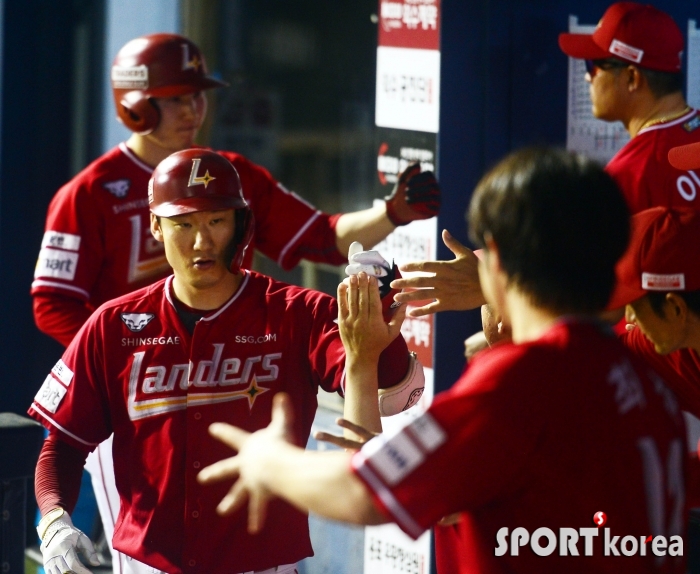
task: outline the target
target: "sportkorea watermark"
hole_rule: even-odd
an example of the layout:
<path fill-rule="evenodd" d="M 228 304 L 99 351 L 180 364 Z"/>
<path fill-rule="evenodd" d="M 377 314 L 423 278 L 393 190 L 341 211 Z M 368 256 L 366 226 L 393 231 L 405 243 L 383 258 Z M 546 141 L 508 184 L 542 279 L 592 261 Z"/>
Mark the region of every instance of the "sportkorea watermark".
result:
<path fill-rule="evenodd" d="M 511 531 L 506 527 L 500 528 L 496 535 L 495 556 L 518 556 L 521 548 L 528 546 L 537 556 L 549 556 L 555 554 L 562 556 L 592 556 L 602 551 L 604 556 L 655 556 L 660 558 L 667 556 L 683 556 L 683 539 L 680 535 L 666 536 L 662 535 L 634 536 L 611 535 L 610 528 L 602 528 L 607 520 L 606 514 L 600 510 L 593 515 L 595 527 L 569 528 L 560 528 L 556 531 L 546 527 L 537 528 L 533 533 L 522 527 L 515 528 Z"/>

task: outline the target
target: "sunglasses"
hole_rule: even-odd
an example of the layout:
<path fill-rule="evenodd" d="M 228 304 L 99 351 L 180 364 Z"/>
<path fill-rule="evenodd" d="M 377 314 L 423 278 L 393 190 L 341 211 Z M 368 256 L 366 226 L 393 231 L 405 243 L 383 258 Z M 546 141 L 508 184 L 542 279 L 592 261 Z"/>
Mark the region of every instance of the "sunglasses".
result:
<path fill-rule="evenodd" d="M 607 71 L 608 70 L 619 68 L 625 68 L 630 64 L 613 59 L 598 59 L 596 60 L 584 60 L 587 74 L 593 76 L 596 68 Z"/>

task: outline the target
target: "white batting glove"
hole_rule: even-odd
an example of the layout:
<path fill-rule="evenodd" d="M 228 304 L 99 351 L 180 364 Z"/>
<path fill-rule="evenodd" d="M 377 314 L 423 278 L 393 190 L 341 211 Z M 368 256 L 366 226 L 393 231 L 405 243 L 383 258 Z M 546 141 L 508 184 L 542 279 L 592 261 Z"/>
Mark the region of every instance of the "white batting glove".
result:
<path fill-rule="evenodd" d="M 348 276 L 356 275 L 364 271 L 367 275 L 381 278 L 390 274 L 392 270 L 392 265 L 386 261 L 378 251 L 363 251 L 363 246 L 358 242 L 353 242 L 350 247 L 348 255 L 349 266 L 347 265 L 345 271 Z"/>
<path fill-rule="evenodd" d="M 42 540 L 40 548 L 43 557 L 44 567 L 46 574 L 91 574 L 90 570 L 85 567 L 78 557 L 78 551 L 92 566 L 98 566 L 100 563 L 92 543 L 86 535 L 74 526 L 68 513 L 59 508 L 48 513 L 40 522 L 37 530 Z"/>
<path fill-rule="evenodd" d="M 390 285 L 393 280 L 402 278 L 397 266 L 386 261 L 378 251 L 363 251 L 363 246 L 358 242 L 353 242 L 350 246 L 348 256 L 349 263 L 346 267 L 345 271 L 348 276 L 356 275 L 364 271 L 367 275 L 376 277 L 378 281 L 384 320 L 389 321 L 400 304 L 394 301 L 394 295 L 400 291 L 392 289 Z M 344 281 L 348 281 L 347 277 Z"/>

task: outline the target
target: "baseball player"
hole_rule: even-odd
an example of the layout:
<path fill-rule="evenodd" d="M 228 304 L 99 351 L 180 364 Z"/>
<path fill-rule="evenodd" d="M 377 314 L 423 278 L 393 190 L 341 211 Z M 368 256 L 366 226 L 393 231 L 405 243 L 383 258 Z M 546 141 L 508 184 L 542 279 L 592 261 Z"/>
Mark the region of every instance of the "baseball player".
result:
<path fill-rule="evenodd" d="M 605 169 L 618 183 L 632 213 L 657 206 L 700 208 L 700 178 L 695 174 L 671 165 L 666 156 L 673 147 L 700 141 L 700 115 L 686 103 L 682 91 L 681 55 L 684 48 L 683 34 L 670 16 L 653 6 L 629 2 L 617 2 L 608 8 L 592 34 L 559 34 L 559 45 L 563 52 L 571 57 L 585 60 L 594 116 L 605 121 L 621 121 L 632 138 L 611 160 Z M 416 317 L 439 311 L 471 309 L 483 303 L 476 281 L 476 257 L 445 230 L 442 239 L 455 256 L 455 260 L 442 262 L 418 262 L 401 265 L 401 271 L 426 271 L 437 275 L 399 279 L 394 284 L 395 288 L 404 290 L 396 299 L 406 303 L 432 298 L 431 303 L 412 308 L 410 315 Z"/>
<path fill-rule="evenodd" d="M 174 275 L 102 305 L 89 319 L 44 382 L 28 413 L 50 430 L 37 464 L 36 495 L 43 517 L 38 528 L 47 573 L 87 572 L 77 553 L 94 566 L 94 554 L 89 539 L 72 525 L 69 514 L 76 500 L 85 455 L 113 433 L 113 455 L 120 510 L 112 544 L 129 559 L 120 563 L 121 572 L 149 571 L 179 573 L 295 572 L 295 562 L 312 554 L 305 515 L 284 502 L 271 505 L 262 535 L 249 536 L 244 514 L 223 518 L 214 514 L 215 501 L 226 489 L 205 489 L 195 482 L 198 470 L 227 454 L 227 448 L 205 443 L 206 429 L 213 421 L 229 421 L 254 432 L 270 422 L 272 396 L 283 390 L 290 395 L 299 415 L 288 437 L 303 447 L 315 415 L 318 386 L 330 391 L 342 390 L 344 379 L 344 352 L 336 320 L 343 324 L 367 303 L 357 296 L 358 285 L 368 292 L 366 275 L 352 278 L 341 290 L 341 314 L 334 299 L 321 293 L 285 284 L 240 267 L 253 234 L 253 214 L 242 194 L 238 173 L 224 157 L 212 151 L 192 149 L 175 153 L 159 164 L 151 178 L 148 198 L 151 211 L 150 228 L 156 241 L 162 242 Z M 373 357 L 376 380 L 373 404 L 377 410 L 377 384 L 396 396 L 409 396 L 422 379 L 399 333 L 401 319 L 387 326 L 380 319 Z M 352 384 L 354 363 L 349 362 L 347 384 Z M 349 394 L 347 400 L 358 401 L 358 393 Z"/>
<path fill-rule="evenodd" d="M 559 44 L 563 52 L 571 57 L 585 60 L 594 116 L 605 121 L 621 121 L 632 138 L 610 161 L 606 168 L 620 186 L 632 213 L 655 206 L 700 208 L 700 180 L 670 165 L 666 156 L 672 147 L 700 141 L 700 117 L 697 111 L 688 106 L 683 96 L 683 76 L 681 70 L 681 56 L 684 49 L 683 34 L 670 15 L 652 6 L 630 2 L 617 2 L 608 8 L 592 34 L 560 33 Z"/>
<path fill-rule="evenodd" d="M 266 523 L 261 511 L 278 496 L 300 507 L 336 519 L 368 524 L 394 521 L 414 539 L 448 513 L 461 512 L 451 549 L 440 548 L 445 538 L 435 538 L 439 573 L 683 572 L 684 476 L 684 428 L 677 402 L 658 376 L 629 356 L 611 333 L 595 321 L 594 314 L 605 306 L 614 284 L 614 264 L 626 247 L 628 228 L 627 208 L 613 180 L 593 162 L 567 152 L 544 149 L 519 151 L 499 163 L 478 185 L 469 210 L 471 239 L 485 249 L 479 275 L 488 301 L 512 324 L 513 341 L 480 354 L 450 390 L 437 396 L 427 412 L 391 436 L 378 435 L 354 455 L 346 452 L 305 453 L 285 440 L 284 432 L 302 413 L 284 396 L 277 397 L 271 426 L 254 434 L 225 424 L 214 424 L 209 432 L 239 453 L 200 472 L 199 480 L 210 485 L 229 478 L 237 481 L 218 507 L 220 514 L 236 513 L 248 502 L 252 530 L 260 532 Z M 603 229 L 608 233 L 586 233 L 590 240 L 584 247 L 580 241 L 583 231 Z M 652 551 L 651 541 L 668 541 L 663 552 Z M 448 567 L 441 556 L 456 558 Z"/>
<path fill-rule="evenodd" d="M 163 278 L 170 272 L 161 245 L 150 236 L 146 186 L 155 166 L 173 152 L 191 147 L 206 114 L 206 90 L 226 85 L 207 75 L 206 65 L 198 47 L 186 38 L 173 34 L 153 34 L 130 41 L 117 54 L 110 74 L 118 119 L 133 132 L 130 138 L 96 160 L 58 191 L 48 210 L 46 228 L 32 286 L 35 319 L 39 328 L 66 346 L 91 313 L 99 304 Z M 265 169 L 232 152 L 221 152 L 238 169 L 246 199 L 255 215 L 256 228 L 242 267 L 250 268 L 253 246 L 288 270 L 304 259 L 341 265 L 352 241 L 357 240 L 371 247 L 400 225 L 437 215 L 441 196 L 434 175 L 413 164 L 403 173 L 393 193 L 378 207 L 354 213 L 328 215 L 320 212 L 276 181 Z"/>
<path fill-rule="evenodd" d="M 700 214 L 691 208 L 671 209 L 658 207 L 638 213 L 632 219 L 632 236 L 629 249 L 617 266 L 618 284 L 609 304 L 610 309 L 625 308 L 626 321 L 632 327 L 622 337 L 626 346 L 641 357 L 666 379 L 677 395 L 682 408 L 700 418 L 700 292 L 700 270 L 697 265 L 698 250 L 700 246 Z"/>
<path fill-rule="evenodd" d="M 191 147 L 206 114 L 206 90 L 226 85 L 207 74 L 206 64 L 198 47 L 186 38 L 173 34 L 154 34 L 131 40 L 117 54 L 110 74 L 118 119 L 133 132 L 130 138 L 96 160 L 58 191 L 48 210 L 45 231 L 31 289 L 36 325 L 66 347 L 93 311 L 104 302 L 150 284 L 171 273 L 162 245 L 151 236 L 146 186 L 155 166 L 171 153 Z M 338 264 L 343 263 L 350 244 L 356 238 L 371 247 L 399 225 L 436 215 L 441 197 L 434 175 L 413 165 L 402 174 L 394 191 L 382 206 L 354 213 L 330 215 L 320 212 L 276 181 L 267 170 L 232 152 L 221 152 L 238 170 L 247 202 L 257 221 L 249 248 L 244 255 L 243 268 L 249 268 L 254 247 L 288 270 L 302 259 Z M 108 441 L 87 459 L 101 516 L 109 541 L 119 512 Z"/>

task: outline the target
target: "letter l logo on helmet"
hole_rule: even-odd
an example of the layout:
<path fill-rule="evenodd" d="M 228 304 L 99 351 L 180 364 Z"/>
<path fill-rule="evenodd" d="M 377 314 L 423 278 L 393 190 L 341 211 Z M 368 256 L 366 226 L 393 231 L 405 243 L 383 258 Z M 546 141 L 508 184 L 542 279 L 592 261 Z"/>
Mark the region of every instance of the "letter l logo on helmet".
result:
<path fill-rule="evenodd" d="M 191 60 L 189 54 L 189 47 L 187 43 L 182 43 L 181 46 L 183 54 L 182 70 L 193 69 L 197 72 L 201 63 L 196 54 L 194 56 Z"/>
<path fill-rule="evenodd" d="M 192 161 L 193 163 L 188 185 L 190 187 L 197 185 L 204 185 L 205 189 L 207 188 L 209 182 L 217 178 L 210 175 L 207 169 L 204 176 L 196 176 L 201 162 L 201 158 L 194 158 Z"/>

